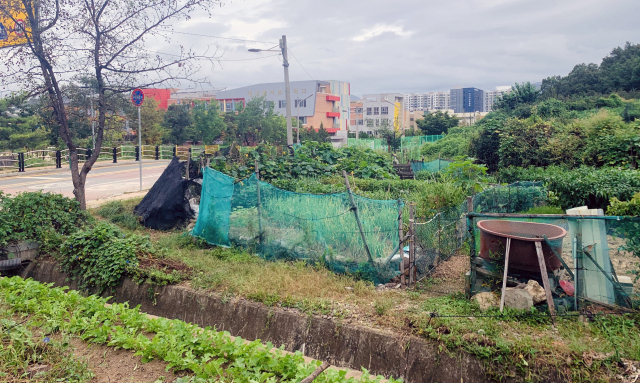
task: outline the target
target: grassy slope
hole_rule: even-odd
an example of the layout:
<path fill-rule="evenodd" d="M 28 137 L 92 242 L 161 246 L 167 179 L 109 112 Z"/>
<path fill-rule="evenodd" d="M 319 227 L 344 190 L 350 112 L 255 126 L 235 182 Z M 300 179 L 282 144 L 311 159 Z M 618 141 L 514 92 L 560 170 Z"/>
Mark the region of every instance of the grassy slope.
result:
<path fill-rule="evenodd" d="M 595 316 L 585 324 L 576 316 L 557 318 L 555 326 L 545 317 L 522 318 L 518 312 L 510 311 L 503 317 L 497 318 L 497 312 L 482 313 L 476 304 L 457 294 L 443 296 L 437 293 L 441 286 L 437 279 L 424 283 L 414 291 L 391 290 L 377 291 L 372 284 L 345 276 L 336 275 L 321 267 L 297 262 L 269 262 L 239 249 L 212 248 L 191 238 L 185 230 L 170 232 L 158 232 L 131 225 L 137 233 L 150 235 L 161 256 L 189 265 L 193 270 L 185 282 L 193 288 L 211 290 L 228 297 L 240 296 L 266 304 L 297 309 L 305 313 L 328 315 L 339 321 L 386 329 L 402 334 L 412 333 L 438 342 L 450 350 L 464 350 L 479 356 L 496 376 L 513 375 L 529 378 L 545 375 L 545 369 L 555 368 L 575 381 L 605 381 L 617 371 L 617 358 L 640 361 L 640 317 L 636 315 L 612 316 Z M 120 202 L 119 214 L 129 214 L 137 200 Z M 127 226 L 131 219 L 119 217 L 119 221 Z M 109 213 L 105 208 L 94 213 Z"/>

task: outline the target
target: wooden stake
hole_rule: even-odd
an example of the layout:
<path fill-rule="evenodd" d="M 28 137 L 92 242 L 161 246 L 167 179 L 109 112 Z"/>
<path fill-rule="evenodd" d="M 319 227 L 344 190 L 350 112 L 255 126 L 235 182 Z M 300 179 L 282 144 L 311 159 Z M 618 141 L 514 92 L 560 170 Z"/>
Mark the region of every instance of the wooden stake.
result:
<path fill-rule="evenodd" d="M 262 246 L 263 238 L 263 232 L 261 214 L 261 205 L 260 182 L 259 167 L 257 159 L 256 161 L 255 159 L 255 169 L 256 180 L 257 202 L 257 207 L 258 217 L 259 231 L 258 236 L 259 242 Z"/>
<path fill-rule="evenodd" d="M 507 238 L 504 269 L 503 282 L 502 287 L 500 305 L 500 311 L 502 312 L 504 307 L 505 295 L 506 286 L 507 282 L 508 269 L 509 257 L 511 242 L 511 238 Z"/>
<path fill-rule="evenodd" d="M 549 311 L 552 318 L 556 315 L 553 301 L 551 293 L 550 285 L 547 271 L 542 250 L 542 246 L 540 240 L 535 242 L 536 251 L 538 259 L 544 287 L 546 295 L 546 299 L 549 307 Z"/>
<path fill-rule="evenodd" d="M 330 365 L 327 361 L 323 362 L 321 366 L 320 366 L 310 375 L 306 378 L 301 381 L 300 383 L 310 383 L 318 377 L 323 371 L 327 369 Z"/>
<path fill-rule="evenodd" d="M 343 169 L 343 174 L 350 201 L 358 227 L 369 262 L 374 265 L 370 250 L 367 243 L 366 238 L 359 216 L 357 206 L 355 203 L 349 182 L 347 173 Z"/>
<path fill-rule="evenodd" d="M 399 198 L 398 202 L 399 214 L 398 222 L 399 226 L 399 242 L 400 264 L 400 271 L 401 275 L 400 277 L 402 285 L 405 285 L 405 271 L 404 256 L 404 252 L 402 240 L 404 238 L 403 231 L 403 223 L 402 214 L 401 201 Z"/>
<path fill-rule="evenodd" d="M 413 285 L 415 282 L 414 274 L 415 270 L 415 242 L 414 219 L 414 209 L 415 205 L 413 202 L 409 204 L 409 212 L 410 216 L 409 221 L 410 229 L 409 227 L 411 237 L 409 241 L 409 285 Z"/>

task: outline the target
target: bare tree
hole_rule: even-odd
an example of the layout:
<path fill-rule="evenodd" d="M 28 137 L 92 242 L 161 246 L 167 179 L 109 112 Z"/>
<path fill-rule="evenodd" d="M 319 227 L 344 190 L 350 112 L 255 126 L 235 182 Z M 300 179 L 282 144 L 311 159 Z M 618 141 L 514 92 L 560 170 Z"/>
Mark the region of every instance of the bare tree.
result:
<path fill-rule="evenodd" d="M 85 194 L 86 177 L 99 156 L 103 141 L 105 124 L 109 116 L 111 96 L 129 92 L 136 87 L 168 86 L 182 81 L 205 82 L 194 77 L 203 62 L 214 64 L 217 52 L 209 52 L 207 47 L 203 53 L 197 54 L 190 50 L 181 49 L 179 54 L 158 54 L 145 49 L 145 41 L 154 38 L 169 40 L 171 33 L 171 23 L 181 20 L 189 20 L 192 12 L 199 11 L 209 13 L 214 5 L 219 4 L 219 0 L 11 0 L 0 3 L 0 15 L 10 18 L 17 24 L 16 15 L 20 10 L 27 15 L 26 45 L 8 48 L 8 53 L 0 57 L 0 65 L 4 65 L 6 70 L 0 70 L 0 80 L 4 86 L 19 86 L 32 94 L 46 94 L 60 130 L 60 135 L 69 150 L 74 194 L 83 209 L 86 207 Z M 78 161 L 78 148 L 74 142 L 69 127 L 69 118 L 63 84 L 72 82 L 81 76 L 94 78 L 95 100 L 97 106 L 96 145 L 91 157 L 87 158 L 80 169 Z"/>

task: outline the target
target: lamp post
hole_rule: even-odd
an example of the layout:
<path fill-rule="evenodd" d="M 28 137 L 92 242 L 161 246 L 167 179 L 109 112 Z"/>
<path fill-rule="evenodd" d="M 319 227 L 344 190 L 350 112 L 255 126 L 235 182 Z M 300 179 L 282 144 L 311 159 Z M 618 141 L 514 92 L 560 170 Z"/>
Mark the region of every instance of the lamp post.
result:
<path fill-rule="evenodd" d="M 289 84 L 289 73 L 288 69 L 289 65 L 287 51 L 286 35 L 283 35 L 279 43 L 279 47 L 283 57 L 284 76 L 285 82 L 285 95 L 287 127 L 287 145 L 291 148 L 293 145 L 292 124 L 291 119 L 290 87 Z M 261 49 L 249 49 L 249 52 L 278 51 L 278 50 L 269 49 L 265 50 Z"/>
<path fill-rule="evenodd" d="M 315 94 L 312 94 L 301 100 L 297 99 L 296 99 L 297 119 L 297 143 L 300 144 L 299 127 L 300 129 L 300 121 L 299 116 L 300 118 L 299 109 L 300 104 L 302 101 L 306 101 L 309 98 L 313 96 Z M 306 102 L 305 105 L 306 107 Z"/>

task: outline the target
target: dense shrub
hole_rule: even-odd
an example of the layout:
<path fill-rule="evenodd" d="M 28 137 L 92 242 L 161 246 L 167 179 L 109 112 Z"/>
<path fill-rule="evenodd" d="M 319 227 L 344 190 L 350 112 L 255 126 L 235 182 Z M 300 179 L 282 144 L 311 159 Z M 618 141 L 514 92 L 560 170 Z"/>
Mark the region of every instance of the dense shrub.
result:
<path fill-rule="evenodd" d="M 116 286 L 127 271 L 138 266 L 138 257 L 151 253 L 151 244 L 148 238 L 132 234 L 126 235 L 120 229 L 113 225 L 101 222 L 93 227 L 73 234 L 67 238 L 60 248 L 59 258 L 62 269 L 78 280 L 81 288 L 98 288 L 100 292 Z"/>
<path fill-rule="evenodd" d="M 640 192 L 640 171 L 634 170 L 622 170 L 614 168 L 596 168 L 584 166 L 574 169 L 569 169 L 564 167 L 550 166 L 545 169 L 540 167 L 518 168 L 514 167 L 502 169 L 496 174 L 498 181 L 510 183 L 517 181 L 542 181 L 558 201 L 552 201 L 564 209 L 587 205 L 590 208 L 599 208 L 606 209 L 609 204 L 609 200 L 614 197 L 620 200 L 630 200 L 635 193 Z"/>
<path fill-rule="evenodd" d="M 0 192 L 0 245 L 5 245 L 14 242 L 28 240 L 40 242 L 41 246 L 40 252 L 46 252 L 58 248 L 64 235 L 68 235 L 76 231 L 89 220 L 89 216 L 79 208 L 79 204 L 76 200 L 65 197 L 59 194 L 36 192 L 28 192 L 20 193 L 14 196 L 6 195 Z"/>
<path fill-rule="evenodd" d="M 259 162 L 261 178 L 266 181 L 301 178 L 306 177 L 320 177 L 340 174 L 343 170 L 360 178 L 396 178 L 392 165 L 391 156 L 368 149 L 355 148 L 351 147 L 334 149 L 331 144 L 320 144 L 316 142 L 307 142 L 297 150 L 294 156 L 275 156 L 271 150 L 267 150 L 263 147 L 259 147 L 246 155 L 246 165 L 228 162 L 224 157 L 215 158 L 211 165 L 214 169 L 239 179 L 249 178 L 254 171 L 254 162 Z"/>
<path fill-rule="evenodd" d="M 629 201 L 621 201 L 617 198 L 613 197 L 610 202 L 610 205 L 607 210 L 607 215 L 628 216 L 640 216 L 640 192 L 635 194 Z"/>
<path fill-rule="evenodd" d="M 434 142 L 425 143 L 421 149 L 421 153 L 424 157 L 424 161 L 428 162 L 439 158 L 448 159 L 452 159 L 461 156 L 468 156 L 472 137 L 475 136 L 478 129 L 474 127 L 468 128 L 451 128 L 448 133 L 441 139 Z"/>

